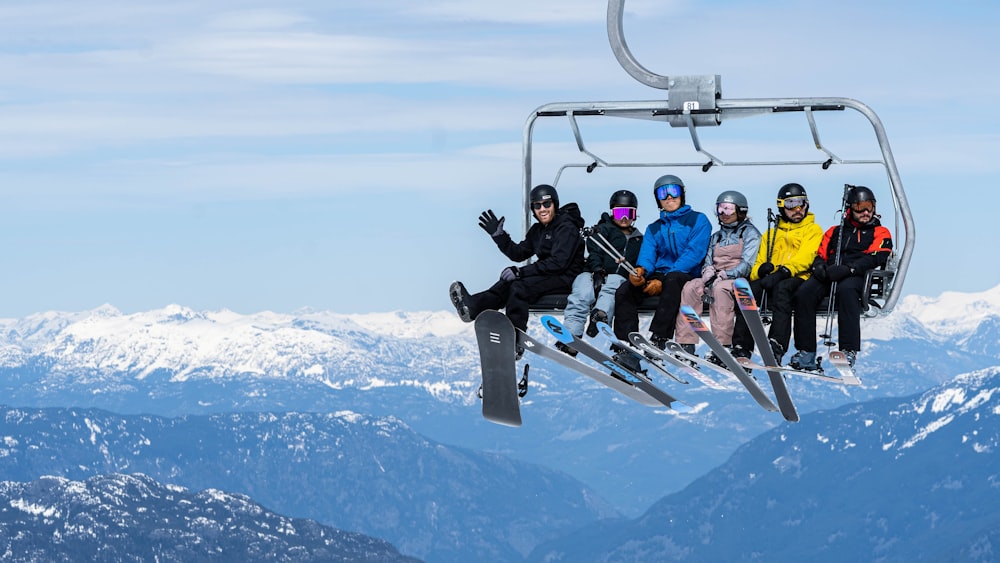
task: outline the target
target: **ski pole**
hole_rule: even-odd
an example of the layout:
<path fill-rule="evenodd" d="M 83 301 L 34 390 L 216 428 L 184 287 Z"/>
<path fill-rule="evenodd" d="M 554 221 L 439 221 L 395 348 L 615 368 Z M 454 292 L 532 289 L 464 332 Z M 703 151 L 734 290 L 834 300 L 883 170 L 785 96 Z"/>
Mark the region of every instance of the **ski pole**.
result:
<path fill-rule="evenodd" d="M 840 226 L 838 233 L 834 264 L 839 266 L 841 259 L 841 254 L 843 235 L 846 225 L 846 221 L 847 215 L 846 211 L 847 199 L 849 191 L 853 186 L 845 184 L 840 211 L 841 215 Z M 820 335 L 824 339 L 824 344 L 829 347 L 836 343 L 832 339 L 832 330 L 834 301 L 836 293 L 837 281 L 831 283 L 828 299 L 827 317 L 826 322 L 825 333 Z"/>
<path fill-rule="evenodd" d="M 767 238 L 765 243 L 766 251 L 766 262 L 771 263 L 773 256 L 773 249 L 776 241 L 776 237 L 772 237 L 772 233 L 776 228 L 777 220 L 772 208 L 767 208 Z M 769 313 L 766 307 L 767 291 L 761 291 L 759 309 L 762 313 L 762 324 L 769 324 L 771 320 Z"/>
<path fill-rule="evenodd" d="M 625 258 L 623 254 L 611 245 L 601 233 L 597 232 L 590 228 L 586 228 L 582 230 L 582 235 L 586 238 L 592 239 L 599 248 L 611 257 L 616 260 L 631 274 L 635 274 L 636 270 Z"/>

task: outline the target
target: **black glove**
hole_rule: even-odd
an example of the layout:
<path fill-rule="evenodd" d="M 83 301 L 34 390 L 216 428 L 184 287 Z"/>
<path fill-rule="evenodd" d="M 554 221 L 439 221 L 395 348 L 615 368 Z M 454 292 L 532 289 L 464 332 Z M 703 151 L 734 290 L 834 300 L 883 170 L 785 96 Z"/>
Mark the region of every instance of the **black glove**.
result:
<path fill-rule="evenodd" d="M 779 266 L 776 270 L 760 280 L 761 285 L 766 291 L 771 291 L 775 288 L 777 284 L 791 277 L 791 272 L 786 266 Z"/>
<path fill-rule="evenodd" d="M 851 276 L 853 272 L 851 268 L 846 265 L 840 264 L 838 265 L 833 265 L 826 268 L 826 273 L 830 281 L 835 282 L 841 281 Z"/>
<path fill-rule="evenodd" d="M 766 262 L 761 264 L 758 268 L 757 273 L 758 279 L 762 279 L 774 271 L 774 265 L 770 262 Z"/>
<path fill-rule="evenodd" d="M 505 217 L 497 218 L 493 211 L 490 208 L 482 213 L 479 219 L 479 226 L 492 237 L 496 238 L 500 236 L 504 233 L 503 226 Z"/>
<path fill-rule="evenodd" d="M 607 275 L 606 271 L 602 268 L 593 271 L 593 284 L 596 294 L 605 281 L 606 281 Z"/>
<path fill-rule="evenodd" d="M 516 266 L 510 266 L 501 271 L 500 279 L 504 281 L 511 282 L 519 278 L 520 276 L 520 272 Z"/>
<path fill-rule="evenodd" d="M 812 275 L 819 281 L 827 284 L 830 280 L 828 275 L 826 263 L 823 259 L 817 256 L 812 265 Z"/>

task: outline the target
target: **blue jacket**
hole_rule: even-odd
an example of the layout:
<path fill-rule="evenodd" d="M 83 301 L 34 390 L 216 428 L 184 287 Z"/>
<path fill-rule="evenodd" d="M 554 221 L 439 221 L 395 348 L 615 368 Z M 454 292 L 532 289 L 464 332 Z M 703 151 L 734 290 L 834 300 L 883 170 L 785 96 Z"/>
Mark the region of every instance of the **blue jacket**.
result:
<path fill-rule="evenodd" d="M 661 210 L 659 219 L 649 225 L 646 229 L 636 265 L 644 268 L 648 274 L 653 273 L 666 274 L 674 271 L 686 273 L 694 277 L 700 277 L 702 264 L 707 254 L 711 232 L 710 222 L 704 214 L 695 211 L 688 205 L 684 205 L 675 211 L 669 212 Z"/>

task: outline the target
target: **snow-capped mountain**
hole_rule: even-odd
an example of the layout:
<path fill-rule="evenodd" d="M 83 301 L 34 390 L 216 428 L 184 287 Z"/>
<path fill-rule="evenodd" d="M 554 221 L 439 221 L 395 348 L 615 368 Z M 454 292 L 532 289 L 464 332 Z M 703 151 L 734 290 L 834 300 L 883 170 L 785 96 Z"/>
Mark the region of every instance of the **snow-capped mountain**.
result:
<path fill-rule="evenodd" d="M 91 311 L 78 313 L 41 313 L 21 319 L 0 319 L 0 368 L 11 370 L 39 364 L 52 374 L 100 374 L 122 380 L 140 381 L 156 373 L 166 373 L 173 382 L 241 376 L 317 382 L 335 389 L 409 384 L 421 386 L 442 398 L 467 397 L 468 385 L 454 385 L 456 381 L 441 380 L 441 361 L 446 359 L 455 372 L 466 370 L 475 354 L 471 327 L 449 312 L 386 313 L 355 315 L 305 311 L 296 314 L 260 313 L 245 316 L 227 310 L 200 312 L 176 305 L 143 313 L 123 314 L 107 304 Z M 887 341 L 899 338 L 962 342 L 981 335 L 980 325 L 1000 319 L 1000 285 L 988 291 L 972 294 L 947 292 L 936 298 L 906 296 L 890 316 L 865 322 L 864 333 L 867 339 Z M 400 363 L 409 368 L 403 378 L 399 372 Z"/>
<path fill-rule="evenodd" d="M 211 489 L 195 492 L 173 485 L 163 485 L 144 475 L 101 475 L 79 482 L 57 477 L 45 477 L 28 482 L 0 481 L 0 543 L 5 561 L 146 561 L 181 562 L 219 560 L 258 562 L 322 562 L 341 561 L 416 562 L 414 558 L 403 556 L 389 543 L 360 534 L 345 532 L 308 520 L 288 518 L 269 511 L 244 496 Z"/>
<path fill-rule="evenodd" d="M 479 359 L 471 325 L 460 322 L 452 311 L 349 315 L 311 311 L 243 315 L 228 311 L 199 312 L 173 305 L 159 310 L 124 315 L 109 305 L 78 314 L 49 312 L 0 322 L 0 396 L 6 404 L 28 407 L 97 407 L 124 414 L 150 413 L 166 416 L 242 411 L 358 412 L 400 418 L 420 433 L 441 442 L 503 453 L 568 472 L 591 486 L 628 515 L 636 515 L 665 494 L 675 491 L 722 462 L 742 443 L 784 421 L 756 407 L 743 391 L 717 392 L 696 384 L 662 383 L 666 389 L 697 408 L 692 415 L 642 407 L 593 382 L 548 361 L 531 357 L 530 390 L 523 402 L 524 429 L 514 430 L 485 423 L 478 412 Z M 1000 286 L 977 294 L 946 293 L 937 298 L 905 297 L 891 316 L 863 322 L 865 343 L 858 367 L 863 387 L 847 388 L 801 379 L 789 379 L 788 387 L 805 421 L 811 411 L 882 397 L 910 395 L 969 372 L 1000 364 Z M 552 340 L 534 323 L 529 330 L 543 342 Z"/>
<path fill-rule="evenodd" d="M 466 332 L 467 327 L 452 314 L 432 313 L 349 315 L 304 312 L 295 316 L 268 312 L 242 316 L 231 311 L 198 312 L 176 305 L 148 312 L 125 315 L 107 305 L 86 313 L 45 313 L 21 319 L 0 321 L 0 367 L 14 369 L 38 362 L 53 374 L 117 374 L 125 380 L 142 380 L 156 373 L 168 373 L 171 381 L 180 382 L 193 378 L 208 379 L 250 375 L 270 379 L 295 379 L 318 382 L 333 388 L 379 386 L 388 374 L 398 384 L 399 373 L 387 374 L 382 367 L 404 357 L 417 373 L 436 366 L 424 343 Z"/>
<path fill-rule="evenodd" d="M 919 561 L 996 561 L 1000 556 L 1000 459 L 1000 367 L 967 374 L 907 400 L 882 399 L 812 414 L 801 423 L 773 430 L 742 446 L 727 463 L 691 484 L 684 491 L 666 497 L 635 521 L 593 526 L 535 551 L 533 561 Z"/>
<path fill-rule="evenodd" d="M 585 485 L 563 473 L 506 458 L 429 441 L 395 419 L 370 417 L 347 411 L 329 414 L 289 413 L 236 413 L 168 418 L 145 415 L 123 416 L 95 409 L 29 409 L 0 407 L 0 474 L 4 480 L 31 481 L 47 475 L 79 480 L 120 472 L 139 472 L 160 482 L 196 490 L 215 489 L 244 494 L 273 511 L 388 540 L 402 552 L 435 562 L 520 561 L 538 542 L 617 513 Z M 72 508 L 54 508 L 60 515 L 77 514 Z M 163 496 L 149 495 L 147 505 L 157 503 Z M 30 501 L 27 505 L 47 507 L 51 504 Z"/>

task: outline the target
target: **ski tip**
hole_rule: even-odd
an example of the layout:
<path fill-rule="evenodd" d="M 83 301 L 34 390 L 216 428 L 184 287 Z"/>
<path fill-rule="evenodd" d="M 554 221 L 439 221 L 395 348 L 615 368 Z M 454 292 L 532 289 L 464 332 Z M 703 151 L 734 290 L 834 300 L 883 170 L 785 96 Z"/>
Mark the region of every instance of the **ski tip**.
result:
<path fill-rule="evenodd" d="M 686 414 L 693 413 L 697 410 L 695 408 L 681 401 L 678 400 L 671 403 L 670 407 L 674 410 L 679 413 Z"/>
<path fill-rule="evenodd" d="M 515 418 L 496 416 L 492 415 L 488 416 L 484 414 L 484 418 L 489 421 L 496 424 L 511 427 L 517 428 L 522 426 L 522 422 L 519 416 Z"/>
<path fill-rule="evenodd" d="M 554 336 L 558 340 L 566 344 L 572 343 L 574 339 L 573 335 L 569 333 L 558 319 L 550 315 L 545 315 L 540 318 L 542 324 L 548 332 Z"/>

